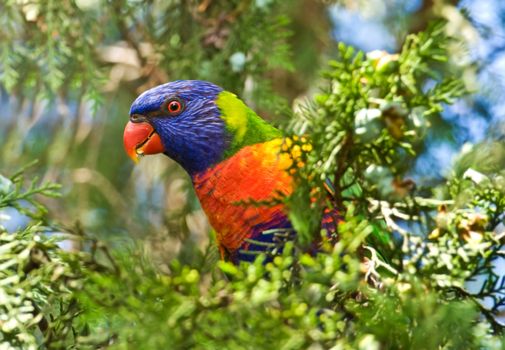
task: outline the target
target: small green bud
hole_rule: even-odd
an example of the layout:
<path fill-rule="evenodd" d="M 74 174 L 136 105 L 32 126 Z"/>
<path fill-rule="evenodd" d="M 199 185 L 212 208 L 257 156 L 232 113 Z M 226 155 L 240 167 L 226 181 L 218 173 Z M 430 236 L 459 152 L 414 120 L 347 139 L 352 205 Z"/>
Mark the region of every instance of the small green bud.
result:
<path fill-rule="evenodd" d="M 244 53 L 242 52 L 236 52 L 230 56 L 229 61 L 233 72 L 239 72 L 243 70 L 246 62 L 246 57 Z"/>
<path fill-rule="evenodd" d="M 11 180 L 1 175 L 0 176 L 0 195 L 6 195 L 14 190 L 15 187 Z"/>
<path fill-rule="evenodd" d="M 381 119 L 382 112 L 378 109 L 362 109 L 357 112 L 355 119 L 355 132 L 359 139 L 364 142 L 371 142 L 377 138 L 380 134 L 383 127 Z"/>

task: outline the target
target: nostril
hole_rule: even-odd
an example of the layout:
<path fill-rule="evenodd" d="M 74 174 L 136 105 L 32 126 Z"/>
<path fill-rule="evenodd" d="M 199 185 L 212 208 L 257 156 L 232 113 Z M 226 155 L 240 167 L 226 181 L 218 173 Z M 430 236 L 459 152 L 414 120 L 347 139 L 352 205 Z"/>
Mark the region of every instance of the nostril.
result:
<path fill-rule="evenodd" d="M 130 116 L 130 121 L 134 123 L 139 123 L 145 121 L 146 121 L 146 117 L 140 114 L 133 114 L 131 115 Z"/>

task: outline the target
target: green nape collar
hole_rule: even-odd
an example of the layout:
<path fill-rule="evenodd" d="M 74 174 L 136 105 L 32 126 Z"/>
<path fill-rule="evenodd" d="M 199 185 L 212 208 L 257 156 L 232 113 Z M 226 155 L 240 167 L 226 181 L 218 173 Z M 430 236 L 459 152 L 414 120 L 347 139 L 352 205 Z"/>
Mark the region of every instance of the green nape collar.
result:
<path fill-rule="evenodd" d="M 233 135 L 233 139 L 229 148 L 224 154 L 225 158 L 230 157 L 245 146 L 264 142 L 281 137 L 282 137 L 281 131 L 272 126 L 260 117 L 252 110 L 248 107 L 234 94 L 227 91 L 222 91 L 216 99 L 216 103 L 220 110 L 228 132 Z"/>

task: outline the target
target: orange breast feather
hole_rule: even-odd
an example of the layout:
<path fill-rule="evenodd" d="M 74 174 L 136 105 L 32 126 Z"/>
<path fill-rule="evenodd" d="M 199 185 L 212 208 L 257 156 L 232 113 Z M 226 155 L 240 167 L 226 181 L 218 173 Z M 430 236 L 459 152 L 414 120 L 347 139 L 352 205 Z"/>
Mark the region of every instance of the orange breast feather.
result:
<path fill-rule="evenodd" d="M 270 201 L 284 197 L 292 192 L 292 179 L 286 170 L 290 167 L 292 161 L 289 155 L 280 151 L 283 143 L 283 139 L 277 139 L 263 143 L 246 146 L 234 155 L 215 166 L 193 177 L 193 181 L 196 192 L 212 226 L 216 230 L 219 243 L 228 250 L 237 250 L 245 239 L 252 236 L 256 227 L 274 227 L 286 220 L 286 213 L 282 204 L 268 205 L 253 205 L 250 201 Z M 245 204 L 240 202 L 250 202 Z"/>

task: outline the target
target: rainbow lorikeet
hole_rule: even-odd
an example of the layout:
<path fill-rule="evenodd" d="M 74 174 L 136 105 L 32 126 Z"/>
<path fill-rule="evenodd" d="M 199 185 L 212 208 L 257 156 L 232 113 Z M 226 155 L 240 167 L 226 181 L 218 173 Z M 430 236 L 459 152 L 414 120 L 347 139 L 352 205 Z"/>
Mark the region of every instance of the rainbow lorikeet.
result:
<path fill-rule="evenodd" d="M 235 95 L 209 82 L 194 80 L 169 82 L 146 91 L 135 100 L 130 109 L 130 120 L 126 126 L 124 134 L 124 145 L 129 156 L 136 161 L 143 155 L 163 153 L 180 164 L 189 175 L 201 204 L 216 234 L 222 257 L 234 262 L 254 260 L 255 254 L 263 251 L 274 244 L 274 235 L 265 233 L 276 229 L 293 230 L 285 207 L 280 200 L 273 204 L 265 204 L 293 192 L 293 179 L 288 170 L 293 162 L 292 156 L 282 150 L 285 140 L 281 132 L 261 118 Z M 338 219 L 336 211 L 328 210 L 324 213 L 322 225 L 329 231 L 335 231 Z"/>

